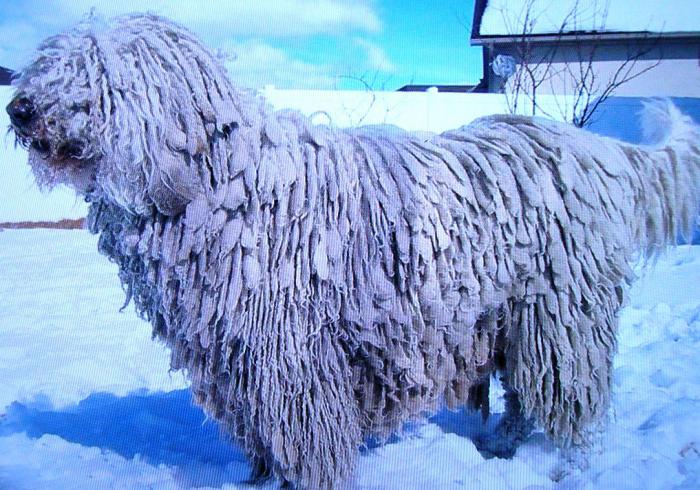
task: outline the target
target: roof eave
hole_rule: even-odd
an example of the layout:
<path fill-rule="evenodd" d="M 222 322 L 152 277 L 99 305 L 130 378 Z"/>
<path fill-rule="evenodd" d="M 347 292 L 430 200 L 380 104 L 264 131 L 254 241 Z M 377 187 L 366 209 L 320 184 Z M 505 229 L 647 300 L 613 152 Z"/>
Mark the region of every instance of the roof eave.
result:
<path fill-rule="evenodd" d="M 662 40 L 666 39 L 671 40 L 686 41 L 690 40 L 700 42 L 700 32 L 662 32 L 664 33 L 645 31 L 638 32 L 575 32 L 520 35 L 472 35 L 471 40 L 471 44 L 475 46 L 479 46 L 520 43 L 525 36 L 530 43 L 542 43 L 558 41 L 581 42 L 593 40 L 600 41 Z"/>
<path fill-rule="evenodd" d="M 481 24 L 483 15 L 489 0 L 475 0 L 474 9 L 474 14 L 472 18 L 471 39 L 474 39 L 475 36 L 478 37 L 481 29 Z"/>

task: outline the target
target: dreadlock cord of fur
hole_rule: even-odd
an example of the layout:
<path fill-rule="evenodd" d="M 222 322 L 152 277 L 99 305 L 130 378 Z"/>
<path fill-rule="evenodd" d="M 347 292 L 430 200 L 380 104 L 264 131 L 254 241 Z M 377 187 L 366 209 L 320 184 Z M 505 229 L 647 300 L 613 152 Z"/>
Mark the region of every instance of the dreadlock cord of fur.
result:
<path fill-rule="evenodd" d="M 493 116 L 428 139 L 388 126 L 347 129 L 317 126 L 295 111 L 272 112 L 259 96 L 232 87 L 219 63 L 184 29 L 158 17 L 132 15 L 99 32 L 84 26 L 43 44 L 37 62 L 26 71 L 18 89 L 44 103 L 51 97 L 86 100 L 88 115 L 62 100 L 51 102 L 56 117 L 89 141 L 95 155 L 94 184 L 84 190 L 91 201 L 90 230 L 100 234 L 99 249 L 119 265 L 119 276 L 142 314 L 172 350 L 172 367 L 188 369 L 196 401 L 245 447 L 261 477 L 270 472 L 303 488 L 335 489 L 352 478 L 357 449 L 368 435 L 386 437 L 444 404 L 453 407 L 468 404 L 488 412 L 488 378 L 500 370 L 515 406 L 560 444 L 583 444 L 609 407 L 616 325 L 626 283 L 633 278 L 628 262 L 639 248 L 651 256 L 692 226 L 699 204 L 700 132 L 672 106 L 660 103 L 650 108 L 655 118 L 668 118 L 671 135 L 655 148 L 628 145 L 560 124 L 516 116 Z M 48 89 L 58 85 L 74 87 L 66 94 Z"/>

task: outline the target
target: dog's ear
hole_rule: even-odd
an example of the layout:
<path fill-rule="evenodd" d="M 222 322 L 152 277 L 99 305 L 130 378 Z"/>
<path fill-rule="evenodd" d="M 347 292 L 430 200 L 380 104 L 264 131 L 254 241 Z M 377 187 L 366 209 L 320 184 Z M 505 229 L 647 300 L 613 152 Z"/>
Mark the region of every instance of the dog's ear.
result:
<path fill-rule="evenodd" d="M 174 216 L 183 212 L 189 202 L 193 200 L 197 194 L 201 192 L 201 186 L 197 176 L 191 167 L 183 165 L 171 155 L 163 155 L 164 159 L 156 166 L 153 175 L 149 177 L 147 192 L 148 196 L 160 213 L 169 216 Z"/>
<path fill-rule="evenodd" d="M 163 214 L 172 215 L 180 213 L 198 193 L 211 194 L 221 184 L 229 181 L 228 169 L 219 146 L 241 127 L 252 124 L 242 116 L 243 109 L 237 106 L 239 99 L 238 94 L 226 77 L 223 67 L 192 35 L 177 26 L 144 16 L 127 18 L 110 35 L 111 50 L 103 49 L 105 70 L 110 86 L 102 96 L 108 99 L 110 109 L 106 114 L 106 155 L 114 155 L 118 161 L 109 165 L 118 175 L 109 175 L 110 169 L 104 172 L 105 178 L 121 180 L 119 185 L 105 186 L 127 195 L 122 197 L 135 212 L 148 212 L 147 208 L 154 206 Z M 124 186 L 137 188 L 128 193 Z"/>

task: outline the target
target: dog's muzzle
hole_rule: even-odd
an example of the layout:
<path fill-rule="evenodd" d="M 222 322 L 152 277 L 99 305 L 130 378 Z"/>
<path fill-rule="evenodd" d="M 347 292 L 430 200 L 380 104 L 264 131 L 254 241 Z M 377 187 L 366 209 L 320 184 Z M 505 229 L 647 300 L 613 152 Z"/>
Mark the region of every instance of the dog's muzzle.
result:
<path fill-rule="evenodd" d="M 41 127 L 39 115 L 35 105 L 30 99 L 25 96 L 17 96 L 7 105 L 6 110 L 9 116 L 12 127 L 20 141 L 24 144 L 33 148 L 43 154 L 48 154 L 50 150 L 50 143 L 46 138 L 38 136 L 43 133 L 39 131 Z"/>

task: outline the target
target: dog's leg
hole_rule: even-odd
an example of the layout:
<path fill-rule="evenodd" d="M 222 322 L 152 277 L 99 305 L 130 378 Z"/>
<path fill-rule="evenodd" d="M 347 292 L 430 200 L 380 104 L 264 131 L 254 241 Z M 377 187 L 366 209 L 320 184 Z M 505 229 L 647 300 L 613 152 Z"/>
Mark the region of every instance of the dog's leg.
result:
<path fill-rule="evenodd" d="M 512 389 L 511 412 L 521 412 L 527 417 L 532 417 L 537 425 L 552 439 L 564 446 L 587 444 L 591 430 L 606 412 L 609 403 L 613 354 L 615 347 L 615 313 L 620 295 L 615 292 L 599 291 L 597 295 L 598 304 L 592 304 L 584 300 L 577 302 L 561 290 L 535 297 L 533 302 L 516 305 L 511 326 L 507 335 L 506 348 L 506 368 L 504 374 L 505 385 Z M 510 431 L 516 432 L 528 427 L 516 422 Z"/>
<path fill-rule="evenodd" d="M 251 456 L 251 473 L 248 479 L 242 483 L 247 487 L 257 487 L 265 485 L 271 481 L 275 476 L 273 466 L 269 463 L 264 458 L 256 456 Z M 290 482 L 282 478 L 280 482 L 280 488 L 285 489 L 290 488 L 294 488 Z"/>
<path fill-rule="evenodd" d="M 261 331 L 255 345 L 251 345 L 247 352 L 248 393 L 247 397 L 250 407 L 245 411 L 251 414 L 247 430 L 254 432 L 245 438 L 257 442 L 249 448 L 251 454 L 265 457 L 265 461 L 254 460 L 258 476 L 264 476 L 271 471 L 276 477 L 290 482 L 300 489 L 328 489 L 342 487 L 352 475 L 359 446 L 362 440 L 357 407 L 351 382 L 352 376 L 343 349 L 336 340 L 340 337 L 333 325 L 318 325 L 309 335 L 305 319 L 298 315 L 292 325 L 265 325 L 267 332 Z M 264 449 L 265 455 L 256 453 L 255 448 Z"/>
<path fill-rule="evenodd" d="M 508 386 L 504 376 L 500 378 L 505 390 L 505 411 L 496 427 L 495 432 L 479 438 L 474 442 L 480 451 L 499 458 L 511 458 L 515 453 L 519 445 L 525 441 L 534 428 L 534 420 L 530 417 L 526 417 L 517 394 L 513 389 Z"/>
<path fill-rule="evenodd" d="M 264 484 L 274 477 L 273 470 L 270 464 L 266 461 L 264 457 L 252 456 L 251 459 L 251 465 L 252 467 L 250 476 L 244 483 L 250 486 L 258 486 Z"/>

